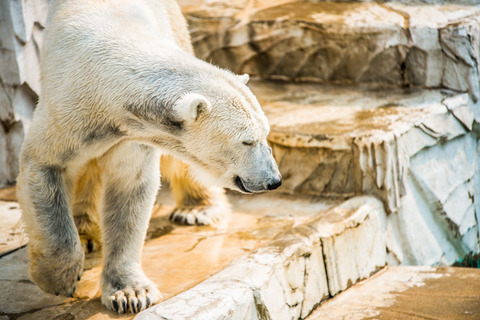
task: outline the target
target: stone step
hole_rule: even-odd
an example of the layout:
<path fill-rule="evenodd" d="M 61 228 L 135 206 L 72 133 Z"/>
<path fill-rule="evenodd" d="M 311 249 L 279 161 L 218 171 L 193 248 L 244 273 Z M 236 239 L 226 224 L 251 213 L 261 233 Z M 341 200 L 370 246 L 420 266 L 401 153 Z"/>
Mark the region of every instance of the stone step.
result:
<path fill-rule="evenodd" d="M 385 265 L 386 254 L 385 241 L 385 213 L 381 202 L 371 197 L 355 197 L 317 215 L 309 221 L 290 229 L 259 249 L 234 261 L 230 266 L 196 286 L 139 314 L 135 319 L 209 319 L 303 319 L 322 301 L 341 292 L 361 279 L 365 279 Z M 295 215 L 295 210 L 289 213 Z"/>
<path fill-rule="evenodd" d="M 263 0 L 259 1 L 243 0 L 227 1 L 179 0 L 188 22 L 195 50 L 197 56 L 238 73 L 247 73 L 269 79 L 292 81 L 310 81 L 347 84 L 378 83 L 389 86 L 436 88 L 442 87 L 472 94 L 476 99 L 479 95 L 479 73 L 480 7 L 476 7 L 476 1 L 446 1 L 441 4 L 430 4 L 426 1 L 353 2 L 341 1 L 336 2 L 291 0 L 277 1 Z"/>
<path fill-rule="evenodd" d="M 358 283 L 351 288 L 323 304 L 310 315 L 306 320 L 334 320 L 347 319 L 351 320 L 374 319 L 394 320 L 399 319 L 440 319 L 444 320 L 455 319 L 480 319 L 480 269 L 466 268 L 401 267 L 388 267 L 367 280 Z"/>
<path fill-rule="evenodd" d="M 448 90 L 392 89 L 387 90 L 372 86 L 345 87 L 314 84 L 288 84 L 275 82 L 251 81 L 250 86 L 262 105 L 271 125 L 269 140 L 284 180 L 279 192 L 325 196 L 350 196 L 364 194 L 375 195 L 384 202 L 388 214 L 389 241 L 389 262 L 393 264 L 450 265 L 467 254 L 479 252 L 479 203 L 474 203 L 475 198 L 480 198 L 478 186 L 480 169 L 479 152 L 477 141 L 480 107 L 472 102 L 466 94 L 458 94 Z"/>
<path fill-rule="evenodd" d="M 410 166 L 410 159 L 426 149 L 439 144 L 445 144 L 460 137 L 471 134 L 479 112 L 467 95 L 441 90 L 393 89 L 386 90 L 375 87 L 345 87 L 310 84 L 291 84 L 275 82 L 252 81 L 248 84 L 259 100 L 271 124 L 271 132 L 268 138 L 284 178 L 280 191 L 283 192 L 324 196 L 338 196 L 368 193 L 374 193 L 384 200 L 390 213 L 397 211 L 400 199 L 403 195 Z"/>
<path fill-rule="evenodd" d="M 21 212 L 18 203 L 9 201 L 2 201 L 0 197 L 0 221 L 2 222 L 0 225 L 0 257 L 26 244 L 27 240 L 25 235 L 23 231 L 23 227 L 20 220 L 21 218 Z"/>
<path fill-rule="evenodd" d="M 173 208 L 173 201 L 169 195 L 163 192 L 159 195 L 162 206 L 156 206 L 151 221 L 143 254 L 143 266 L 147 275 L 158 284 L 166 300 L 139 315 L 139 319 L 212 319 L 249 319 L 261 318 L 282 319 L 286 317 L 304 318 L 323 300 L 335 295 L 362 279 L 367 278 L 386 264 L 386 216 L 382 202 L 372 197 L 356 197 L 346 200 L 331 200 L 308 197 L 271 194 L 248 196 L 228 194 L 234 210 L 230 220 L 215 227 L 187 227 L 171 224 L 168 220 L 168 212 Z M 0 257 L 0 315 L 19 320 L 72 318 L 81 319 L 93 318 L 99 320 L 116 318 L 115 314 L 107 311 L 102 307 L 99 298 L 100 253 L 89 255 L 86 261 L 86 269 L 77 287 L 75 298 L 68 299 L 46 295 L 32 283 L 28 275 L 28 257 L 24 248 Z"/>

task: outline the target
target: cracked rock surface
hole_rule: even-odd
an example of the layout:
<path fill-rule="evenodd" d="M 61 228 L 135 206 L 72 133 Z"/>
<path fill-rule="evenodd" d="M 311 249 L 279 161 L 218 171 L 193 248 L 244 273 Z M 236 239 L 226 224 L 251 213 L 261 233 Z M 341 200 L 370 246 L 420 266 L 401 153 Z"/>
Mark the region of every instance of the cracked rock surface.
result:
<path fill-rule="evenodd" d="M 395 265 L 450 265 L 467 254 L 479 252 L 478 204 L 474 200 L 479 191 L 474 187 L 479 184 L 480 162 L 478 158 L 477 128 L 480 117 L 480 106 L 472 102 L 466 94 L 459 94 L 446 90 L 393 89 L 386 91 L 374 86 L 340 87 L 314 84 L 282 84 L 277 82 L 251 81 L 250 86 L 259 99 L 270 121 L 271 129 L 269 140 L 284 180 L 279 192 L 325 196 L 373 194 L 383 201 L 388 212 L 388 232 L 389 263 Z"/>
<path fill-rule="evenodd" d="M 259 81 L 251 82 L 250 86 L 259 99 L 271 124 L 271 132 L 268 138 L 273 147 L 275 157 L 284 176 L 284 181 L 280 190 L 284 192 L 328 196 L 374 192 L 385 201 L 390 212 L 398 211 L 400 198 L 404 194 L 410 159 L 424 149 L 469 134 L 475 120 L 474 105 L 470 105 L 467 95 L 457 95 L 452 92 L 433 90 L 400 89 L 387 91 L 374 87 L 337 87 L 309 84 L 286 84 Z M 464 121 L 454 114 L 463 114 Z M 301 160 L 302 167 L 294 165 Z"/>
<path fill-rule="evenodd" d="M 253 197 L 229 196 L 234 209 L 232 216 L 224 222 L 212 227 L 179 226 L 171 223 L 167 217 L 173 208 L 173 198 L 165 191 L 159 195 L 159 204 L 155 207 L 147 234 L 147 239 L 143 253 L 142 265 L 147 275 L 158 284 L 164 299 L 168 299 L 190 288 L 220 272 L 237 259 L 265 245 L 286 231 L 308 222 L 340 203 L 336 200 L 315 202 L 310 198 L 299 198 L 286 195 L 281 197 L 266 194 Z M 101 269 L 101 252 L 87 255 L 84 272 L 78 285 L 74 298 L 61 298 L 44 293 L 29 279 L 27 246 L 10 253 L 5 253 L 0 259 L 0 316 L 9 319 L 109 319 L 119 317 L 101 306 L 99 281 Z M 16 220 L 1 227 L 2 237 L 5 229 L 15 225 L 19 217 L 18 205 L 12 201 L 0 202 L 0 215 L 3 221 Z M 220 284 L 224 291 L 229 292 L 229 285 Z M 0 196 L 12 193 L 1 190 Z M 303 281 L 297 276 L 296 281 Z M 127 315 L 125 319 L 134 318 Z"/>
<path fill-rule="evenodd" d="M 386 268 L 368 280 L 357 284 L 344 293 L 328 301 L 310 315 L 306 320 L 327 320 L 348 319 L 352 320 L 369 319 L 404 319 L 408 318 L 427 319 L 477 319 L 480 315 L 480 292 L 478 288 L 480 284 L 480 270 L 472 268 L 443 268 L 421 267 L 395 267 Z"/>
<path fill-rule="evenodd" d="M 183 1 L 184 9 L 190 28 L 192 39 L 197 56 L 238 73 L 247 73 L 267 79 L 278 79 L 288 81 L 311 81 L 342 84 L 376 83 L 388 86 L 435 88 L 441 87 L 470 93 L 476 100 L 479 96 L 478 79 L 480 10 L 474 1 L 453 2 L 447 1 L 442 4 L 431 5 L 428 1 L 395 1 L 382 3 L 370 2 L 289 1 L 247 0 L 230 1 Z"/>
<path fill-rule="evenodd" d="M 26 236 L 23 231 L 23 226 L 20 220 L 21 218 L 21 212 L 18 203 L 14 202 L 0 200 L 0 221 L 3 221 L 0 225 L 0 256 L 10 251 L 22 246 L 26 244 L 28 240 Z"/>
<path fill-rule="evenodd" d="M 28 128 L 40 90 L 39 50 L 41 46 L 43 37 L 43 30 L 46 22 L 48 7 L 48 0 L 35 0 L 15 1 L 7 0 L 0 2 L 0 188 L 14 183 L 18 172 L 18 157 L 25 133 Z"/>
<path fill-rule="evenodd" d="M 360 280 L 367 278 L 385 265 L 386 260 L 385 223 L 385 213 L 382 203 L 373 197 L 356 197 L 348 200 L 318 214 L 307 222 L 297 225 L 256 250 L 238 259 L 225 269 L 196 286 L 139 314 L 136 319 L 246 319 L 304 319 L 322 301 L 341 292 Z"/>

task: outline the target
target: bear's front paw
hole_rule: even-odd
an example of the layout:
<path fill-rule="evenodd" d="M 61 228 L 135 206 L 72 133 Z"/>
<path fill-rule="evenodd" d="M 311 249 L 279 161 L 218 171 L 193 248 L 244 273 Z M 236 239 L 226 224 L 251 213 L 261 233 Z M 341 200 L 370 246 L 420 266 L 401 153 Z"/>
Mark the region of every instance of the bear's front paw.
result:
<path fill-rule="evenodd" d="M 72 297 L 76 289 L 76 284 L 80 279 L 83 269 L 84 254 L 79 245 L 75 252 L 68 254 L 64 253 L 56 255 L 50 254 L 39 254 L 32 251 L 30 255 L 30 274 L 34 282 L 44 291 L 51 294 Z"/>
<path fill-rule="evenodd" d="M 209 206 L 191 206 L 177 207 L 170 215 L 169 219 L 174 222 L 181 224 L 188 225 L 211 225 L 220 222 L 229 212 L 228 206 L 224 205 L 211 205 Z"/>
<path fill-rule="evenodd" d="M 119 290 L 110 290 L 104 293 L 102 292 L 102 302 L 104 306 L 113 311 L 120 313 L 125 313 L 129 310 L 133 314 L 141 311 L 157 303 L 162 296 L 154 283 L 149 281 L 143 284 L 138 283 L 131 286 L 127 286 Z"/>

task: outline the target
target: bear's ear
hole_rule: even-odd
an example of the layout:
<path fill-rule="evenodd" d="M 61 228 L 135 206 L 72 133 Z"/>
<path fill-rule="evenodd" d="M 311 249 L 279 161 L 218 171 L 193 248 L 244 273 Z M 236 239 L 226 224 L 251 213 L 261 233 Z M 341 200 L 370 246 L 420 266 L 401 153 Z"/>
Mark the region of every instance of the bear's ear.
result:
<path fill-rule="evenodd" d="M 211 105 L 207 98 L 202 95 L 195 93 L 188 93 L 178 100 L 175 105 L 175 110 L 182 119 L 183 120 L 189 122 L 195 121 L 201 114 L 208 114 L 211 110 Z"/>
<path fill-rule="evenodd" d="M 244 73 L 246 74 L 241 75 L 237 75 L 237 77 L 242 83 L 246 85 L 248 83 L 249 79 L 250 79 L 248 74 Z"/>

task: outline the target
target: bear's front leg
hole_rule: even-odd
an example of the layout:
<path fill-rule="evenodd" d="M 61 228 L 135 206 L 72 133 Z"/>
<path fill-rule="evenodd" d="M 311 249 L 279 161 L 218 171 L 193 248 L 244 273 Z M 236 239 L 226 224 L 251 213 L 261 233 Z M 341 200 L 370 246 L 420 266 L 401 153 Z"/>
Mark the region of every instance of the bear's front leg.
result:
<path fill-rule="evenodd" d="M 31 160 L 27 163 L 23 162 L 21 173 L 18 179 L 17 191 L 23 214 L 23 218 L 29 238 L 30 274 L 35 283 L 44 291 L 57 295 L 72 296 L 76 288 L 76 283 L 80 278 L 83 268 L 84 255 L 70 209 L 71 180 L 68 176 L 65 168 L 53 165 L 39 165 Z"/>
<path fill-rule="evenodd" d="M 104 171 L 104 185 L 103 214 L 101 218 L 104 249 L 104 265 L 101 278 L 102 298 L 102 303 L 110 309 L 122 313 L 129 312 L 136 313 L 155 303 L 160 299 L 161 295 L 155 284 L 147 278 L 141 267 L 141 255 L 146 231 L 160 181 L 158 164 L 160 156 L 159 152 L 150 147 L 131 142 L 124 142 L 108 152 L 101 160 Z"/>

